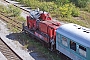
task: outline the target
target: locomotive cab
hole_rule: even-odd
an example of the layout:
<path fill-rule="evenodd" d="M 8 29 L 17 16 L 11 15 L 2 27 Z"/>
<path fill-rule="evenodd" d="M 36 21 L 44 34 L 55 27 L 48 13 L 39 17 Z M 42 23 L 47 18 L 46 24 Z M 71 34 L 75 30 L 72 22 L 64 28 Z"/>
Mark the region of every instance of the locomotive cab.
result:
<path fill-rule="evenodd" d="M 47 12 L 41 11 L 40 15 L 40 19 L 44 21 L 47 20 L 52 20 L 52 19 L 49 13 Z"/>
<path fill-rule="evenodd" d="M 27 25 L 29 29 L 34 30 L 38 29 L 39 20 L 40 21 L 52 20 L 52 19 L 48 12 L 43 11 L 39 11 L 39 9 L 37 10 L 30 11 L 30 16 L 27 16 Z"/>
<path fill-rule="evenodd" d="M 27 27 L 30 29 L 34 29 L 32 30 L 36 29 L 36 20 L 29 16 L 27 16 Z"/>

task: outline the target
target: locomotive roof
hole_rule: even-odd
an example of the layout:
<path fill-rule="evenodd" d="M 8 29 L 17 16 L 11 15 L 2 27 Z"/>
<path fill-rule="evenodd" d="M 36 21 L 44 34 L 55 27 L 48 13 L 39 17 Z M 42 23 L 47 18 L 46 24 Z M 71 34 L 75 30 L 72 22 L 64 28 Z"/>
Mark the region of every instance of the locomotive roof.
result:
<path fill-rule="evenodd" d="M 76 42 L 77 42 L 87 47 L 90 47 L 90 29 L 86 28 L 76 24 L 70 23 L 69 24 L 65 24 L 60 26 L 56 31 L 57 32 L 75 41 Z"/>

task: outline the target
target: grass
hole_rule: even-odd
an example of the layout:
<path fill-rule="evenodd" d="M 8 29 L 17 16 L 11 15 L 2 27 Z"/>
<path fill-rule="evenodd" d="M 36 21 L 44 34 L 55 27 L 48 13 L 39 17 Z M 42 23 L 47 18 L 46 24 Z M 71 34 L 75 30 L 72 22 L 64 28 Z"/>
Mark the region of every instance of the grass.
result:
<path fill-rule="evenodd" d="M 80 16 L 83 20 L 83 21 L 87 26 L 88 27 L 90 28 L 90 13 L 83 11 L 81 11 L 81 15 Z"/>
<path fill-rule="evenodd" d="M 90 13 L 90 2 L 88 2 L 86 7 L 85 8 L 81 8 L 81 10 L 86 11 Z"/>
<path fill-rule="evenodd" d="M 76 17 L 66 18 L 58 17 L 57 20 L 62 21 L 65 23 L 73 23 L 86 27 L 88 27 L 85 22 L 81 20 L 79 20 L 75 19 L 80 17 Z"/>
<path fill-rule="evenodd" d="M 13 26 L 9 23 L 7 23 L 7 28 L 9 28 L 9 30 L 15 33 L 19 32 L 18 28 L 12 27 Z"/>
<path fill-rule="evenodd" d="M 26 36 L 28 35 L 21 33 L 23 34 L 21 34 L 19 39 L 23 41 L 24 41 L 25 46 L 24 44 L 25 48 L 31 47 L 29 48 L 33 47 L 35 49 L 31 51 L 36 52 L 38 52 L 40 54 L 39 57 L 42 57 L 46 58 L 48 60 L 61 60 L 60 57 L 59 57 L 54 53 L 50 52 L 48 49 L 43 46 L 42 45 L 41 43 L 34 40 L 35 39 L 30 38 L 30 36 Z M 43 56 L 41 56 L 41 55 L 42 55 Z"/>

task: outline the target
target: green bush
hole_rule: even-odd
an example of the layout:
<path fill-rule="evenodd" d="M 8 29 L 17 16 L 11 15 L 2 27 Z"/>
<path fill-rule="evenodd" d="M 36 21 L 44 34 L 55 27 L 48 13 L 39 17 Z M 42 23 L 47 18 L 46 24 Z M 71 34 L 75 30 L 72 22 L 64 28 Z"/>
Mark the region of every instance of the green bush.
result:
<path fill-rule="evenodd" d="M 66 4 L 64 5 L 60 7 L 59 6 L 60 12 L 62 17 L 70 17 L 72 12 L 72 7 L 71 9 L 69 4 Z"/>
<path fill-rule="evenodd" d="M 40 10 L 46 11 L 51 13 L 52 15 L 57 16 L 65 17 L 78 16 L 79 14 L 79 9 L 74 6 L 73 4 L 69 3 L 69 0 L 52 0 L 52 2 L 50 2 L 51 0 L 47 2 L 46 1 L 48 0 L 17 0 L 20 1 L 22 3 L 23 3 L 32 8 L 40 8 Z M 67 5 L 67 3 L 68 3 L 68 4 Z"/>
<path fill-rule="evenodd" d="M 74 17 L 78 17 L 80 14 L 80 9 L 73 5 L 72 6 L 72 14 L 70 14 Z"/>
<path fill-rule="evenodd" d="M 66 4 L 64 5 L 59 7 L 60 11 L 61 17 L 68 17 L 75 16 L 79 16 L 80 12 L 79 14 L 79 9 L 74 6 L 74 5 L 70 3 L 71 4 Z"/>
<path fill-rule="evenodd" d="M 56 6 L 53 2 L 49 2 L 45 3 L 47 2 L 42 2 L 39 7 L 40 9 L 44 11 L 51 12 L 55 10 L 56 8 L 57 10 L 57 4 Z"/>

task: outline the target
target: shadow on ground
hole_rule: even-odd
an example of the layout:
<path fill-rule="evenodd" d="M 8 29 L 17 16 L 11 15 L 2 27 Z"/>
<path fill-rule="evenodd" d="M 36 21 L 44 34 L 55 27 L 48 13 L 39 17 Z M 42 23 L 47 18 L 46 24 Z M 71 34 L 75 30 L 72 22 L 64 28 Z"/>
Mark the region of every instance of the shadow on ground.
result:
<path fill-rule="evenodd" d="M 26 37 L 30 37 L 28 35 L 22 32 L 19 33 L 12 33 L 6 36 L 7 38 L 14 41 L 18 41 L 20 44 L 24 46 L 28 44 L 29 42 L 26 40 L 24 39 L 30 39 L 28 38 Z M 37 48 L 33 46 L 29 46 L 27 47 L 28 51 L 29 53 L 30 51 L 29 55 L 33 57 L 35 60 L 48 60 L 43 56 L 41 56 L 43 55 L 35 51 L 36 49 Z M 29 38 L 31 39 L 33 38 Z"/>
<path fill-rule="evenodd" d="M 22 35 L 25 33 L 12 33 L 6 36 L 6 37 L 11 40 L 16 41 L 17 41 L 24 46 L 25 45 L 24 42 L 24 38 L 23 40 Z"/>

